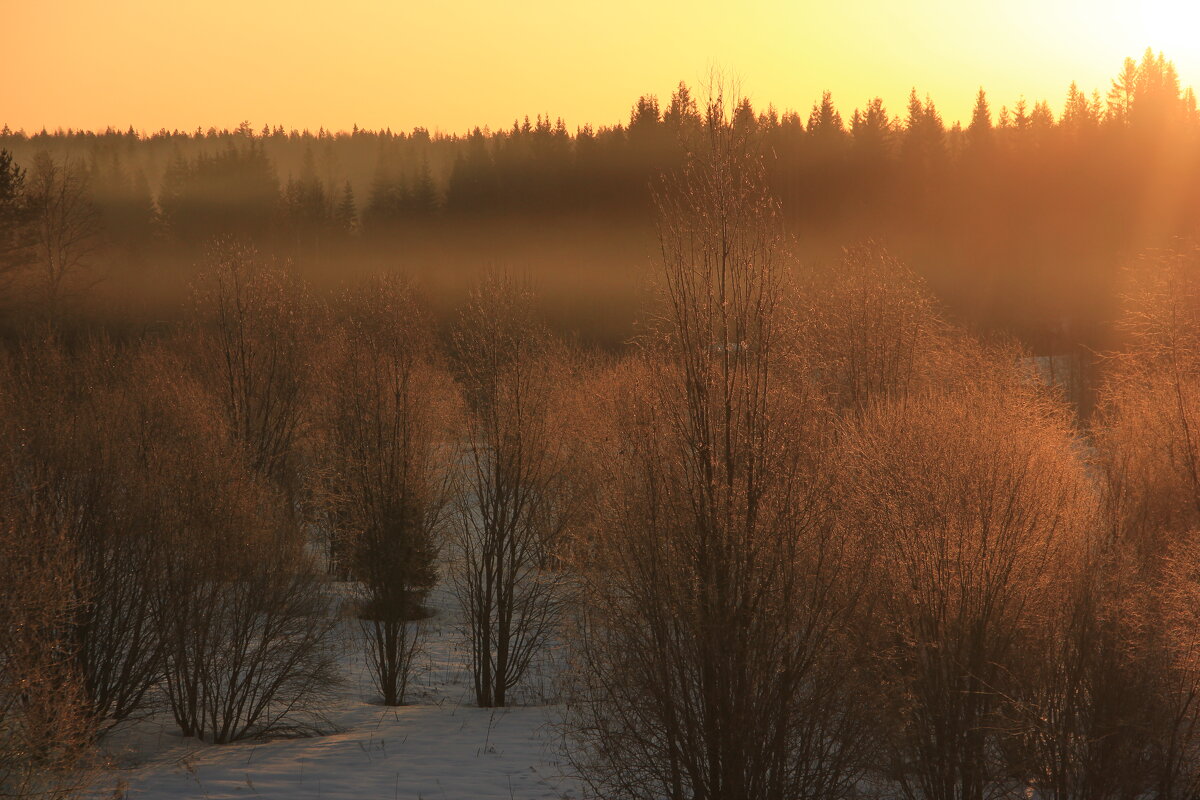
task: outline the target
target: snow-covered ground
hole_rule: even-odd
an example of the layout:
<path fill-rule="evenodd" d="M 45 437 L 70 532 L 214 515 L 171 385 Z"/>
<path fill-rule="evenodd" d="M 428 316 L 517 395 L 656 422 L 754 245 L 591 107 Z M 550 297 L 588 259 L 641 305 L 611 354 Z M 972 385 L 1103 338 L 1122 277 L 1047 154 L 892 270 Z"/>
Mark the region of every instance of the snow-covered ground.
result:
<path fill-rule="evenodd" d="M 117 768 L 98 782 L 98 797 L 173 798 L 385 799 L 468 800 L 580 797 L 580 789 L 561 760 L 556 723 L 562 708 L 541 701 L 554 696 L 555 670 L 546 663 L 536 668 L 521 697 L 528 704 L 499 710 L 474 707 L 466 648 L 457 625 L 456 603 L 444 587 L 432 593 L 429 604 L 437 613 L 425 622 L 427 637 L 406 707 L 387 708 L 372 702 L 374 693 L 353 619 L 344 621 L 343 673 L 347 681 L 326 714 L 338 732 L 314 738 L 279 739 L 215 746 L 180 736 L 166 717 L 142 721 L 116 732 L 105 745 Z"/>

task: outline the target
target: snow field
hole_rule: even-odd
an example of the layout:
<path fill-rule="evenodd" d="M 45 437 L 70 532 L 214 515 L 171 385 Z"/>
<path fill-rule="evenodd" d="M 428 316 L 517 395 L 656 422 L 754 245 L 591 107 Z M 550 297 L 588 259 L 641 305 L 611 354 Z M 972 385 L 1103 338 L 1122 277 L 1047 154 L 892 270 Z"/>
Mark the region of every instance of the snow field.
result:
<path fill-rule="evenodd" d="M 347 618 L 338 626 L 342 639 L 341 674 L 346 678 L 326 716 L 335 732 L 312 738 L 276 739 L 215 746 L 181 736 L 166 713 L 121 729 L 104 744 L 116 767 L 98 782 L 96 796 L 161 800 L 167 798 L 272 798 L 280 800 L 388 800 L 491 800 L 560 800 L 580 797 L 579 784 L 566 774 L 556 725 L 562 707 L 536 703 L 554 695 L 556 672 L 551 654 L 533 672 L 517 699 L 530 704 L 502 709 L 475 708 L 467 650 L 458 622 L 456 601 L 444 583 L 432 592 L 428 603 L 435 615 L 421 623 L 426 637 L 409 690 L 408 705 L 391 709 L 376 703 L 355 619 Z"/>

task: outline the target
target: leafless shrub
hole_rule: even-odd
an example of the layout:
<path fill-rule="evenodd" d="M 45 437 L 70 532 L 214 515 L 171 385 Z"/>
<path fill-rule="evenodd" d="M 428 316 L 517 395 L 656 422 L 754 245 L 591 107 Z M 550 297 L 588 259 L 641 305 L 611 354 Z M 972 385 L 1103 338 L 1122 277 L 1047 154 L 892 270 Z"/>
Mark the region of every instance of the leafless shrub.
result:
<path fill-rule="evenodd" d="M 241 448 L 224 436 L 220 410 L 180 362 L 165 357 L 157 363 L 161 402 L 173 412 L 154 434 L 162 446 L 153 452 L 156 527 L 165 544 L 155 620 L 165 653 L 165 691 L 172 714 L 184 733 L 222 743 L 286 730 L 311 729 L 329 689 L 336 683 L 331 636 L 334 621 L 301 535 L 277 490 L 252 471 Z"/>
<path fill-rule="evenodd" d="M 172 543 L 162 624 L 167 644 L 167 690 L 172 712 L 183 733 L 220 743 L 286 731 L 315 729 L 321 705 L 337 681 L 331 635 L 334 623 L 318 577 L 297 532 L 278 500 L 248 473 L 235 456 L 215 457 L 210 450 L 199 464 L 184 464 L 175 477 L 180 480 L 180 508 Z M 200 461 L 195 450 L 188 459 Z"/>
<path fill-rule="evenodd" d="M 12 502 L 5 502 L 0 523 L 0 580 L 4 580 L 5 591 L 0 599 L 0 654 L 0 796 L 50 798 L 71 796 L 85 787 L 85 773 L 78 771 L 93 735 L 68 642 L 61 634 L 70 623 L 72 597 L 69 588 L 72 579 L 70 549 L 66 537 L 30 524 L 31 520 L 16 513 Z"/>
<path fill-rule="evenodd" d="M 939 365 L 944 362 L 948 331 L 935 312 L 930 294 L 916 275 L 877 244 L 870 242 L 848 248 L 839 263 L 806 270 L 793 276 L 796 290 L 788 295 L 787 312 L 798 333 L 797 342 L 833 407 L 843 413 L 862 414 L 876 401 L 886 398 L 899 399 L 939 379 Z"/>
<path fill-rule="evenodd" d="M 270 544 L 252 553 L 258 564 L 243 563 L 232 568 L 190 560 L 209 580 L 188 582 L 179 598 L 170 606 L 167 632 L 169 639 L 167 685 L 173 713 L 182 733 L 222 744 L 253 736 L 320 731 L 320 708 L 337 681 L 329 634 L 328 605 L 315 574 L 274 551 L 278 544 Z"/>
<path fill-rule="evenodd" d="M 83 696 L 97 734 L 144 709 L 148 691 L 162 678 L 161 641 L 155 619 L 164 541 L 156 519 L 160 493 L 171 490 L 159 483 L 151 465 L 161 447 L 162 420 L 171 412 L 153 399 L 154 372 L 132 355 L 102 341 L 80 345 L 71 352 L 52 340 L 25 343 L 13 360 L 8 376 L 12 399 L 7 410 L 13 423 L 14 474 L 34 500 L 52 510 L 54 523 L 70 543 L 74 558 L 72 620 L 62 634 L 69 639 L 71 655 L 83 683 Z"/>
<path fill-rule="evenodd" d="M 892 763 L 884 768 L 909 798 L 985 798 L 1021 790 L 1027 779 L 1011 763 L 1016 699 L 1026 692 L 1031 679 L 1022 655 L 1072 597 L 1073 580 L 1095 526 L 1095 499 L 1067 413 L 1015 370 L 1007 353 L 995 365 L 971 365 L 960 386 L 927 391 L 902 402 L 876 403 L 843 440 L 849 520 L 872 538 L 876 554 L 872 575 L 875 634 L 869 634 L 881 690 Z"/>
<path fill-rule="evenodd" d="M 1131 272 L 1131 287 L 1121 324 L 1129 342 L 1126 351 L 1113 357 L 1103 390 L 1097 431 L 1110 491 L 1110 515 L 1115 526 L 1114 537 L 1139 550 L 1141 563 L 1150 564 L 1165 553 L 1172 537 L 1200 526 L 1200 250 L 1164 252 L 1142 259 Z"/>
<path fill-rule="evenodd" d="M 55 508 L 45 501 L 39 486 L 27 483 L 30 477 L 16 450 L 18 427 L 11 412 L 11 382 L 6 380 L 0 391 L 0 521 L 0 633 L 0 796 L 22 798 L 61 798 L 75 795 L 86 786 L 87 771 L 79 769 L 94 735 L 68 634 L 79 603 L 75 595 L 76 561 L 72 543 Z M 0 376 L 10 378 L 13 372 L 8 364 L 0 363 Z"/>
<path fill-rule="evenodd" d="M 563 362 L 546 328 L 536 317 L 530 290 L 509 278 L 493 277 L 475 289 L 454 337 L 455 366 L 468 402 L 466 435 L 450 550 L 452 582 L 464 613 L 470 645 L 476 700 L 481 707 L 504 706 L 533 659 L 555 633 L 561 612 L 563 574 L 547 563 L 547 548 L 560 536 L 572 512 L 561 503 L 563 442 L 553 429 L 550 402 Z"/>
<path fill-rule="evenodd" d="M 347 297 L 342 307 L 345 315 L 327 348 L 320 386 L 318 451 L 321 465 L 319 491 L 333 526 L 350 575 L 362 583 L 365 593 L 359 612 L 373 679 L 387 706 L 403 704 L 413 658 L 419 647 L 419 628 L 412 624 L 422 613 L 421 602 L 435 582 L 440 530 L 450 501 L 455 429 L 452 421 L 459 412 L 457 390 L 448 374 L 435 363 L 431 327 L 410 286 L 395 280 L 380 280 Z"/>
<path fill-rule="evenodd" d="M 182 728 L 223 742 L 279 725 L 291 705 L 315 701 L 333 666 L 325 646 L 329 621 L 323 618 L 323 602 L 293 526 L 280 516 L 286 505 L 247 471 L 239 447 L 221 435 L 215 411 L 177 359 L 161 351 L 125 352 L 103 343 L 81 345 L 72 352 L 52 343 L 31 346 L 16 356 L 11 371 L 14 471 L 18 484 L 71 546 L 70 621 L 59 632 L 72 667 L 80 677 L 79 701 L 96 733 L 142 709 L 148 692 L 168 673 L 167 691 Z"/>
<path fill-rule="evenodd" d="M 1153 633 L 1152 644 L 1144 650 L 1156 657 L 1150 664 L 1138 664 L 1157 668 L 1150 672 L 1158 699 L 1151 736 L 1153 758 L 1152 791 L 1160 798 L 1194 798 L 1200 790 L 1200 545 L 1193 530 L 1189 536 L 1176 542 L 1166 556 L 1161 578 L 1156 584 L 1150 611 L 1155 616 L 1147 621 Z"/>
<path fill-rule="evenodd" d="M 1200 784 L 1200 677 L 1189 642 L 1200 635 L 1200 627 L 1189 609 L 1196 576 L 1195 531 L 1200 530 L 1200 310 L 1200 251 L 1180 249 L 1147 255 L 1130 270 L 1131 284 L 1122 321 L 1128 347 L 1110 360 L 1095 424 L 1097 450 L 1106 481 L 1106 508 L 1111 528 L 1106 544 L 1108 580 L 1119 588 L 1101 599 L 1107 617 L 1114 620 L 1114 633 L 1101 654 L 1116 665 L 1109 673 L 1112 694 L 1127 700 L 1111 723 L 1114 739 L 1122 732 L 1128 743 L 1121 760 L 1109 759 L 1105 774 L 1119 772 L 1134 789 L 1166 798 L 1193 796 Z"/>
<path fill-rule="evenodd" d="M 1147 770 L 1145 729 L 1140 721 L 1152 699 L 1135 658 L 1134 633 L 1140 625 L 1135 609 L 1138 592 L 1127 573 L 1096 536 L 1089 551 L 1073 566 L 1066 564 L 1058 577 L 1062 590 L 1054 595 L 1061 607 L 1045 615 L 1043 625 L 1030 629 L 1023 638 L 1020 685 L 1012 688 L 1011 700 L 1008 756 L 1016 773 L 1022 774 L 1041 797 L 1070 800 L 1138 797 L 1145 791 Z"/>

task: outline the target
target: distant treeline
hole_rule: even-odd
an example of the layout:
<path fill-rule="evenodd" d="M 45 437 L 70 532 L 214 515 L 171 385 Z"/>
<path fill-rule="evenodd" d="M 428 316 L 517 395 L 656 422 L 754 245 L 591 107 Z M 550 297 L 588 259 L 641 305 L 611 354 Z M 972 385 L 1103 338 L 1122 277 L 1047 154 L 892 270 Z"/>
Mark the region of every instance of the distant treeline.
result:
<path fill-rule="evenodd" d="M 736 106 L 730 125 L 751 131 L 766 155 L 767 179 L 793 229 L 837 246 L 869 237 L 885 240 L 929 278 L 940 294 L 984 321 L 1006 302 L 1008 318 L 1018 297 L 1031 306 L 1027 314 L 1041 320 L 1101 317 L 1117 264 L 1139 250 L 1191 233 L 1200 219 L 1200 116 L 1192 89 L 1183 90 L 1172 62 L 1148 49 L 1140 61 L 1128 58 L 1105 95 L 1070 86 L 1063 109 L 1023 99 L 996 112 L 982 88 L 969 124 L 947 126 L 932 100 L 914 90 L 901 114 L 876 98 L 845 116 L 827 91 L 808 114 L 756 108 L 745 98 Z M 415 234 L 432 223 L 515 216 L 542 220 L 572 216 L 648 225 L 654 179 L 680 166 L 701 126 L 706 102 L 682 82 L 667 102 L 645 95 L 633 105 L 628 124 L 568 131 L 564 121 L 543 114 L 498 131 L 477 129 L 464 135 L 362 130 L 316 133 L 243 124 L 236 129 L 181 132 L 0 131 L 0 147 L 32 173 L 38 154 L 85 183 L 110 242 L 135 247 L 150 241 L 195 245 L 231 233 L 300 252 L 331 248 L 357 237 L 378 242 Z"/>

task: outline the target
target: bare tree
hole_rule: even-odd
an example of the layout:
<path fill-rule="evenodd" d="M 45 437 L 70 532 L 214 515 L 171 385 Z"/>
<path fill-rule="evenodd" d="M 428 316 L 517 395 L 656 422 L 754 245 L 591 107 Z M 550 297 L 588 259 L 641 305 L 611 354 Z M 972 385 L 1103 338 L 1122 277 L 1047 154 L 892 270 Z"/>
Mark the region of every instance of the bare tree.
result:
<path fill-rule="evenodd" d="M 1116 588 L 1099 600 L 1106 617 L 1113 620 L 1113 633 L 1094 656 L 1111 667 L 1105 674 L 1111 690 L 1091 700 L 1102 711 L 1114 705 L 1121 713 L 1110 714 L 1108 737 L 1126 742 L 1120 759 L 1108 758 L 1101 775 L 1117 772 L 1136 790 L 1165 798 L 1190 797 L 1200 788 L 1200 675 L 1191 643 L 1200 633 L 1191 607 L 1199 564 L 1193 538 L 1200 527 L 1200 249 L 1182 248 L 1145 255 L 1129 272 L 1130 285 L 1121 322 L 1126 350 L 1111 358 L 1094 427 L 1100 464 L 1106 479 L 1106 500 L 1110 532 L 1106 544 L 1106 580 Z"/>
<path fill-rule="evenodd" d="M 215 243 L 209 257 L 209 270 L 201 279 L 198 294 L 199 329 L 196 342 L 205 383 L 220 401 L 230 436 L 244 449 L 253 470 L 285 490 L 290 504 L 295 502 L 298 483 L 295 447 L 303 424 L 308 390 L 309 333 L 312 322 L 312 311 L 305 287 L 278 265 L 268 262 L 254 249 L 229 240 Z"/>
<path fill-rule="evenodd" d="M 26 203 L 33 227 L 33 255 L 29 280 L 36 298 L 52 319 L 58 319 L 65 303 L 97 282 L 102 233 L 100 218 L 92 202 L 89 173 L 82 165 L 67 159 L 57 164 L 48 153 L 42 152 L 36 156 L 28 182 Z"/>
<path fill-rule="evenodd" d="M 533 660 L 555 632 L 561 613 L 563 573 L 546 564 L 546 543 L 556 538 L 570 515 L 556 495 L 562 483 L 562 441 L 551 428 L 550 401 L 560 363 L 548 331 L 536 317 L 531 291 L 509 278 L 492 278 L 475 289 L 454 337 L 455 366 L 466 393 L 468 408 L 461 483 L 456 503 L 454 531 L 451 538 L 451 578 L 462 609 L 469 638 L 476 700 L 483 707 L 504 706 Z"/>
<path fill-rule="evenodd" d="M 362 583 L 365 595 L 358 609 L 373 678 L 386 706 L 403 704 L 413 659 L 419 648 L 419 629 L 412 624 L 422 613 L 422 600 L 435 582 L 440 530 L 451 498 L 451 480 L 458 393 L 449 375 L 435 361 L 432 328 L 409 285 L 396 280 L 379 280 L 348 296 L 342 306 L 345 316 L 327 348 L 320 390 L 320 489 L 340 539 L 349 574 Z"/>
<path fill-rule="evenodd" d="M 30 260 L 31 233 L 29 208 L 25 190 L 26 170 L 17 165 L 9 151 L 0 149 L 0 286 L 7 290 L 14 277 Z"/>
<path fill-rule="evenodd" d="M 598 386 L 594 467 L 604 491 L 599 495 L 594 527 L 575 550 L 582 584 L 573 658 L 572 756 L 594 792 L 606 797 L 785 798 L 850 796 L 862 771 L 870 730 L 849 680 L 856 671 L 849 636 L 864 573 L 854 529 L 835 527 L 822 421 L 828 418 L 779 309 L 779 272 L 784 256 L 775 203 L 765 192 L 761 164 L 739 126 L 731 126 L 719 97 L 707 108 L 707 140 L 657 198 L 667 307 L 661 324 L 639 357 Z"/>

